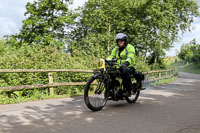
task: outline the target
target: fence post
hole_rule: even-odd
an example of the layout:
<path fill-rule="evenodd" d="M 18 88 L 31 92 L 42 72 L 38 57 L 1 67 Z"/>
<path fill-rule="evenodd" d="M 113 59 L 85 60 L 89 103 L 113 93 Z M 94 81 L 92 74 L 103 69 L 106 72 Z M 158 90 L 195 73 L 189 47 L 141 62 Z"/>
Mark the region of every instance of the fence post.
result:
<path fill-rule="evenodd" d="M 171 70 L 171 77 L 173 77 L 173 70 Z"/>
<path fill-rule="evenodd" d="M 172 77 L 174 76 L 173 72 L 174 74 L 173 70 L 174 69 L 171 70 L 172 74 L 171 73 Z"/>
<path fill-rule="evenodd" d="M 161 78 L 161 72 L 159 72 L 159 81 L 157 82 L 160 82 Z"/>
<path fill-rule="evenodd" d="M 53 78 L 52 73 L 48 72 L 50 73 L 48 73 L 49 83 L 53 83 Z M 53 95 L 54 94 L 54 90 L 52 86 L 51 88 L 49 88 L 50 95 Z"/>

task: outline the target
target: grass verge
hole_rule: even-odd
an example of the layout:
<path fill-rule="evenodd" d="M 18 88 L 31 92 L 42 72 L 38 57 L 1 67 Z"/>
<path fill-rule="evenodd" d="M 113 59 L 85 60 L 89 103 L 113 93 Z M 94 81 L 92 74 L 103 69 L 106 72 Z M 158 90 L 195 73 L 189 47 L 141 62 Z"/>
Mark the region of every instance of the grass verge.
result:
<path fill-rule="evenodd" d="M 158 81 L 155 82 L 150 84 L 150 85 L 155 86 L 166 84 L 168 84 L 177 80 L 177 77 L 173 77 L 168 79 L 163 79 L 158 82 Z"/>
<path fill-rule="evenodd" d="M 194 64 L 190 64 L 179 68 L 178 70 L 183 72 L 187 72 L 196 74 L 200 74 L 200 66 Z"/>
<path fill-rule="evenodd" d="M 78 91 L 68 94 L 57 95 L 55 94 L 56 95 L 42 94 L 37 94 L 39 93 L 29 96 L 19 96 L 15 95 L 15 92 L 18 92 L 16 91 L 13 93 L 9 93 L 11 94 L 5 93 L 0 95 L 0 104 L 9 104 L 20 103 L 32 101 L 45 100 L 50 99 L 63 98 L 67 98 L 75 96 L 79 96 L 83 95 L 83 91 Z"/>

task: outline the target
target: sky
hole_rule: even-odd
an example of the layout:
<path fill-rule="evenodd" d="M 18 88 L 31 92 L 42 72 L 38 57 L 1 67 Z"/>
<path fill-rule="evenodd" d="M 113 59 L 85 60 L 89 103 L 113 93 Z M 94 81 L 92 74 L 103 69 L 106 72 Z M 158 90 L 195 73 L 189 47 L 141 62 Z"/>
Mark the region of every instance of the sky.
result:
<path fill-rule="evenodd" d="M 0 0 L 0 38 L 1 38 L 5 35 L 9 35 L 18 33 L 22 25 L 22 20 L 26 19 L 25 18 L 24 14 L 26 10 L 24 6 L 28 3 L 26 2 L 32 2 L 35 0 Z M 190 31 L 185 32 L 182 36 L 180 33 L 179 41 L 175 43 L 174 42 L 174 47 L 169 50 L 170 51 L 166 51 L 166 55 L 169 56 L 175 56 L 176 54 L 176 50 L 180 51 L 180 48 L 183 43 L 187 43 L 196 38 L 197 43 L 200 44 L 200 18 L 195 18 L 195 19 L 191 26 L 191 31 L 189 32 Z M 75 8 L 79 6 L 81 6 L 88 0 L 74 0 L 73 5 L 73 6 L 69 8 Z"/>

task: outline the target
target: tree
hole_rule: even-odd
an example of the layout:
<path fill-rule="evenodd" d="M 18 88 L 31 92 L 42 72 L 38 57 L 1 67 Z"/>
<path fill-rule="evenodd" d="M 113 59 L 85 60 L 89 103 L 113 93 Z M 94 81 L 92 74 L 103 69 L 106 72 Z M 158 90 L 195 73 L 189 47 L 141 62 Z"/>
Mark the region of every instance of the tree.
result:
<path fill-rule="evenodd" d="M 159 57 L 164 55 L 164 50 L 168 50 L 172 47 L 174 42 L 177 40 L 179 30 L 183 32 L 190 27 L 191 22 L 193 21 L 193 17 L 199 15 L 197 5 L 194 1 L 190 0 L 143 0 L 139 1 L 135 0 L 108 0 L 88 0 L 84 6 L 79 9 L 79 15 L 78 20 L 74 29 L 71 33 L 72 37 L 71 39 L 72 41 L 68 47 L 70 52 L 76 51 L 77 49 L 81 49 L 85 52 L 89 54 L 97 55 L 96 52 L 104 52 L 100 55 L 107 55 L 108 53 L 116 44 L 114 39 L 117 32 L 123 31 L 125 33 L 129 36 L 129 43 L 133 44 L 136 50 L 136 54 L 140 56 L 145 56 L 149 53 L 156 56 L 151 56 L 154 64 Z"/>
<path fill-rule="evenodd" d="M 200 63 L 200 45 L 196 43 L 196 40 L 194 39 L 188 43 L 182 45 L 181 48 L 180 53 L 178 55 L 179 58 L 188 62 L 192 62 L 196 64 Z"/>
<path fill-rule="evenodd" d="M 35 1 L 31 4 L 30 2 L 27 3 L 26 8 L 25 16 L 27 16 L 27 17 L 24 21 L 23 19 L 23 24 L 19 34 L 15 36 L 22 42 L 24 42 L 30 44 L 51 45 L 56 45 L 60 47 L 61 47 L 66 43 L 66 39 L 67 29 L 69 29 L 70 24 L 73 24 L 73 19 L 72 12 L 68 9 L 68 5 L 71 4 L 71 0 L 37 0 L 39 1 Z"/>
<path fill-rule="evenodd" d="M 130 20 L 134 20 L 136 16 L 131 13 L 131 10 L 137 7 L 137 1 L 135 0 L 129 0 L 125 1 L 121 0 L 100 0 L 102 1 L 96 0 L 88 0 L 90 1 L 86 2 L 85 6 L 79 9 L 79 16 L 77 20 L 78 20 L 74 29 L 71 33 L 72 37 L 71 38 L 71 42 L 68 48 L 71 53 L 76 54 L 77 52 L 75 51 L 80 51 L 80 49 L 89 54 L 96 56 L 106 56 L 116 44 L 114 38 L 115 40 L 116 33 L 121 31 L 122 29 L 126 33 L 127 33 L 128 27 L 133 27 L 134 23 L 130 22 Z"/>
<path fill-rule="evenodd" d="M 165 55 L 164 50 L 168 50 L 172 47 L 174 42 L 177 41 L 179 31 L 185 32 L 185 30 L 189 28 L 194 16 L 198 16 L 199 15 L 198 11 L 198 7 L 196 3 L 194 1 L 188 0 L 163 0 L 165 1 L 157 0 L 148 0 L 143 6 L 141 11 L 144 13 L 140 13 L 140 20 L 141 20 L 145 30 L 145 41 L 148 46 L 149 49 L 147 50 L 150 54 L 152 58 L 152 63 L 155 64 L 159 58 Z"/>

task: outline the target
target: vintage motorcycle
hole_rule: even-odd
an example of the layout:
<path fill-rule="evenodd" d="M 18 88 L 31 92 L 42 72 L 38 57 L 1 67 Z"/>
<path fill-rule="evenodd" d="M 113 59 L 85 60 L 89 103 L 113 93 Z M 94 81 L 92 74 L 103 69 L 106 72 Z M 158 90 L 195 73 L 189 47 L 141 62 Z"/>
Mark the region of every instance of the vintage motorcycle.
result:
<path fill-rule="evenodd" d="M 121 100 L 125 100 L 129 103 L 135 103 L 140 95 L 140 91 L 145 89 L 142 86 L 142 82 L 144 79 L 144 75 L 140 72 L 136 72 L 130 77 L 134 78 L 137 77 L 137 82 L 132 83 L 134 89 L 131 92 L 131 96 L 129 97 L 122 95 L 125 90 L 125 88 L 122 83 L 122 79 L 120 77 L 121 70 L 116 68 L 118 65 L 118 68 L 120 67 L 117 63 L 117 59 L 109 59 L 111 60 L 105 59 L 100 59 L 98 63 L 97 64 L 98 69 L 93 72 L 94 74 L 88 81 L 84 90 L 84 100 L 86 105 L 90 110 L 94 111 L 98 111 L 102 109 L 105 105 L 107 102 L 107 100 L 112 100 L 116 101 Z"/>

